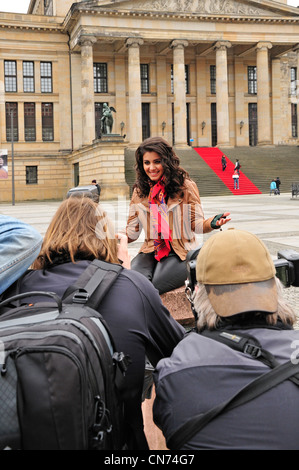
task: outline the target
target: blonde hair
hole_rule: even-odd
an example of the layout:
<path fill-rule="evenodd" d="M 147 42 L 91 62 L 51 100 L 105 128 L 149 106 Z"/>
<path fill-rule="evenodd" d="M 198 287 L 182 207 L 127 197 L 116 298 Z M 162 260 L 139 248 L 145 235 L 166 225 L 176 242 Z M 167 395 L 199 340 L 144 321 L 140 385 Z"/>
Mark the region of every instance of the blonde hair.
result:
<path fill-rule="evenodd" d="M 214 310 L 208 297 L 206 289 L 203 284 L 197 284 L 197 288 L 193 296 L 194 307 L 198 315 L 197 327 L 200 331 L 205 328 L 211 329 L 216 329 L 222 319 Z M 278 307 L 275 313 L 266 315 L 266 322 L 270 325 L 275 325 L 279 319 L 285 324 L 292 326 L 296 323 L 297 319 L 296 315 L 291 306 L 286 301 L 284 297 L 282 284 L 279 279 L 275 277 L 277 287 L 278 301 Z M 261 314 L 257 313 L 257 317 Z"/>
<path fill-rule="evenodd" d="M 56 259 L 60 257 L 65 258 L 74 263 L 79 259 L 99 259 L 113 263 L 118 263 L 117 248 L 117 242 L 115 238 L 112 224 L 101 207 L 88 197 L 78 197 L 72 196 L 61 203 L 50 224 L 45 235 L 40 253 L 32 266 L 33 269 L 42 269 L 47 267 Z"/>

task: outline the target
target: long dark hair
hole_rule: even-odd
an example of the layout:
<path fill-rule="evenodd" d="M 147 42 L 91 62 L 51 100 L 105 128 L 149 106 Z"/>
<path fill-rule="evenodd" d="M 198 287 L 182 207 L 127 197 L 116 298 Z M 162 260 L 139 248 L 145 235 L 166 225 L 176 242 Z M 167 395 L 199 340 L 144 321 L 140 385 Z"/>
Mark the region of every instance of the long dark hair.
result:
<path fill-rule="evenodd" d="M 147 197 L 150 190 L 150 180 L 146 174 L 143 167 L 143 155 L 147 152 L 156 152 L 161 158 L 161 163 L 164 170 L 165 186 L 166 194 L 171 197 L 182 192 L 182 190 L 186 178 L 189 178 L 189 174 L 181 167 L 179 158 L 174 151 L 171 145 L 167 141 L 160 137 L 150 137 L 142 142 L 135 152 L 136 164 L 135 162 L 136 178 L 137 178 L 134 185 L 140 197 Z"/>

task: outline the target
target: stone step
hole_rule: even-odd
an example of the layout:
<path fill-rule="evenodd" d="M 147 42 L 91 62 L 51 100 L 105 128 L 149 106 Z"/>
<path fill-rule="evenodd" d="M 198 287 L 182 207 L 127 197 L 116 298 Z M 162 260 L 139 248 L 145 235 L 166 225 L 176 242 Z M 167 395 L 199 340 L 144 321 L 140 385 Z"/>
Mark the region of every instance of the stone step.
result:
<path fill-rule="evenodd" d="M 282 182 L 281 187 L 281 192 L 291 192 L 291 187 L 293 182 L 299 182 L 299 147 L 295 146 L 281 146 L 277 147 L 257 148 L 259 147 L 242 147 L 226 149 L 220 149 L 227 157 L 227 158 L 233 162 L 238 158 L 242 166 L 242 172 L 259 188 L 262 193 L 268 194 L 271 180 L 279 176 Z M 191 178 L 196 182 L 202 197 L 232 195 L 231 191 L 226 187 L 220 179 L 198 155 L 196 151 L 190 147 L 185 150 L 178 150 L 177 153 L 180 158 L 181 164 L 189 173 Z M 134 167 L 135 161 L 134 152 L 126 150 L 125 155 L 125 168 L 126 180 L 131 189 L 135 180 L 135 172 Z"/>

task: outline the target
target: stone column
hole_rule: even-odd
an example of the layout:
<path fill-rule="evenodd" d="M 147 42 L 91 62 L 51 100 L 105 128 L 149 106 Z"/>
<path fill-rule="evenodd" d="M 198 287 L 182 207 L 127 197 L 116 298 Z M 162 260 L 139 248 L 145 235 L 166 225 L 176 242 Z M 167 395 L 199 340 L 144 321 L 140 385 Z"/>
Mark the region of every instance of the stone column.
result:
<path fill-rule="evenodd" d="M 271 143 L 270 107 L 270 91 L 268 54 L 268 50 L 272 48 L 272 44 L 268 42 L 259 42 L 256 47 L 257 55 L 257 105 L 258 127 L 258 145 L 270 145 Z"/>
<path fill-rule="evenodd" d="M 128 38 L 126 43 L 128 50 L 128 78 L 129 100 L 129 135 L 130 145 L 134 147 L 138 146 L 142 140 L 142 121 L 141 98 L 141 89 L 140 66 L 140 46 L 144 41 L 140 38 Z"/>
<path fill-rule="evenodd" d="M 207 84 L 208 82 L 206 68 L 206 57 L 196 56 L 196 76 L 197 98 L 197 145 L 202 146 L 208 146 L 210 141 L 210 121 L 207 117 L 210 116 L 210 107 L 208 106 L 206 97 L 207 95 Z"/>
<path fill-rule="evenodd" d="M 173 40 L 171 44 L 173 51 L 173 78 L 174 100 L 174 118 L 175 140 L 175 147 L 187 147 L 186 105 L 186 88 L 185 69 L 184 48 L 188 46 L 188 41 L 184 40 Z"/>
<path fill-rule="evenodd" d="M 158 130 L 157 135 L 161 135 L 163 137 L 167 140 L 169 139 L 168 134 L 170 134 L 171 128 L 171 120 L 167 123 L 167 77 L 166 56 L 157 56 L 157 69 L 156 73 L 157 89 L 157 126 Z"/>
<path fill-rule="evenodd" d="M 247 92 L 246 85 L 247 84 L 244 80 L 244 62 L 242 58 L 235 57 L 234 62 L 235 89 L 234 93 L 235 97 L 234 107 L 235 117 L 235 146 L 244 146 L 248 145 L 248 106 L 245 102 L 244 98 Z M 244 122 L 243 126 L 239 123 Z"/>
<path fill-rule="evenodd" d="M 127 134 L 127 130 L 128 126 L 126 110 L 126 92 L 125 75 L 126 65 L 125 56 L 121 55 L 116 55 L 115 58 L 115 106 L 117 111 L 117 115 L 115 115 L 115 121 L 113 128 L 113 133 L 120 134 L 122 135 Z M 123 123 L 124 127 L 121 127 L 121 123 Z"/>
<path fill-rule="evenodd" d="M 82 146 L 93 144 L 92 143 L 95 138 L 95 122 L 94 99 L 94 87 L 93 64 L 93 45 L 96 41 L 96 38 L 92 36 L 83 36 L 80 37 L 79 44 L 81 47 L 81 89 L 82 111 Z"/>
<path fill-rule="evenodd" d="M 217 146 L 230 146 L 229 131 L 229 117 L 228 94 L 228 80 L 227 57 L 227 50 L 232 44 L 228 41 L 218 41 L 215 46 L 216 52 L 216 89 L 217 111 Z"/>
<path fill-rule="evenodd" d="M 284 96 L 281 92 L 281 63 L 280 58 L 272 59 L 272 121 L 273 145 L 279 145 L 283 139 L 282 140 L 282 136 L 285 135 L 284 131 L 285 123 L 289 124 L 287 117 L 284 113 L 282 102 L 284 100 Z M 288 93 L 287 95 L 286 95 L 288 100 Z"/>

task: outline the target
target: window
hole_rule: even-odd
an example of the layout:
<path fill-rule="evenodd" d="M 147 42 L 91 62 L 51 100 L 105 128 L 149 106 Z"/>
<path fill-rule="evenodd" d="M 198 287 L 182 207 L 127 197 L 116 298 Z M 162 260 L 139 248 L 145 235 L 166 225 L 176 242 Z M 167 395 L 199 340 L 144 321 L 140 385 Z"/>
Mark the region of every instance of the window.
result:
<path fill-rule="evenodd" d="M 12 127 L 13 129 L 13 139 L 15 142 L 18 141 L 18 104 L 16 103 L 6 103 L 6 138 L 7 142 L 13 141 L 12 140 Z M 12 115 L 13 116 L 13 120 L 11 120 Z"/>
<path fill-rule="evenodd" d="M 5 85 L 5 91 L 8 92 L 17 92 L 17 70 L 16 61 L 4 61 L 4 65 Z"/>
<path fill-rule="evenodd" d="M 41 85 L 41 92 L 44 93 L 52 93 L 52 63 L 50 62 L 41 62 L 40 65 Z"/>
<path fill-rule="evenodd" d="M 54 139 L 53 115 L 53 104 L 51 103 L 42 103 L 42 137 L 43 141 L 53 141 Z"/>
<path fill-rule="evenodd" d="M 149 93 L 149 65 L 147 64 L 140 64 L 141 82 L 141 93 L 143 93 L 144 94 Z"/>
<path fill-rule="evenodd" d="M 36 166 L 26 166 L 26 184 L 37 184 L 38 182 L 38 167 Z"/>
<path fill-rule="evenodd" d="M 78 186 L 79 184 L 80 177 L 79 172 L 79 163 L 74 163 L 73 166 L 74 185 L 74 186 Z"/>
<path fill-rule="evenodd" d="M 249 125 L 249 145 L 252 146 L 256 146 L 258 141 L 258 130 L 257 109 L 257 103 L 249 103 L 248 107 Z"/>
<path fill-rule="evenodd" d="M 34 84 L 34 62 L 23 61 L 23 88 L 24 92 L 29 93 L 34 93 L 35 89 Z"/>
<path fill-rule="evenodd" d="M 186 93 L 187 95 L 189 92 L 189 66 L 187 65 L 185 65 L 185 73 Z M 174 78 L 173 69 L 173 65 L 171 65 L 171 93 L 174 93 Z"/>
<path fill-rule="evenodd" d="M 257 70 L 256 66 L 248 66 L 248 93 L 251 94 L 256 94 L 257 92 Z"/>
<path fill-rule="evenodd" d="M 211 144 L 212 146 L 216 146 L 217 144 L 218 135 L 217 134 L 217 107 L 216 103 L 211 103 Z"/>
<path fill-rule="evenodd" d="M 211 65 L 210 68 L 210 93 L 212 94 L 216 94 L 216 65 Z"/>
<path fill-rule="evenodd" d="M 107 64 L 105 63 L 94 63 L 94 92 L 97 93 L 106 93 L 108 92 L 107 79 Z"/>
<path fill-rule="evenodd" d="M 149 137 L 150 137 L 150 104 L 148 103 L 142 103 L 142 140 L 144 140 Z"/>
<path fill-rule="evenodd" d="M 291 117 L 292 133 L 292 137 L 298 137 L 298 131 L 297 114 L 297 104 L 293 103 L 291 105 Z"/>
<path fill-rule="evenodd" d="M 186 94 L 189 94 L 189 65 L 185 65 L 185 74 L 186 90 Z"/>
<path fill-rule="evenodd" d="M 35 141 L 36 139 L 36 135 L 35 114 L 35 103 L 24 103 L 24 125 L 25 141 Z"/>
<path fill-rule="evenodd" d="M 296 95 L 297 93 L 297 67 L 291 67 L 291 89 L 290 91 L 291 95 Z"/>
<path fill-rule="evenodd" d="M 53 16 L 53 1 L 51 0 L 44 0 L 44 11 L 45 15 L 49 16 Z"/>

